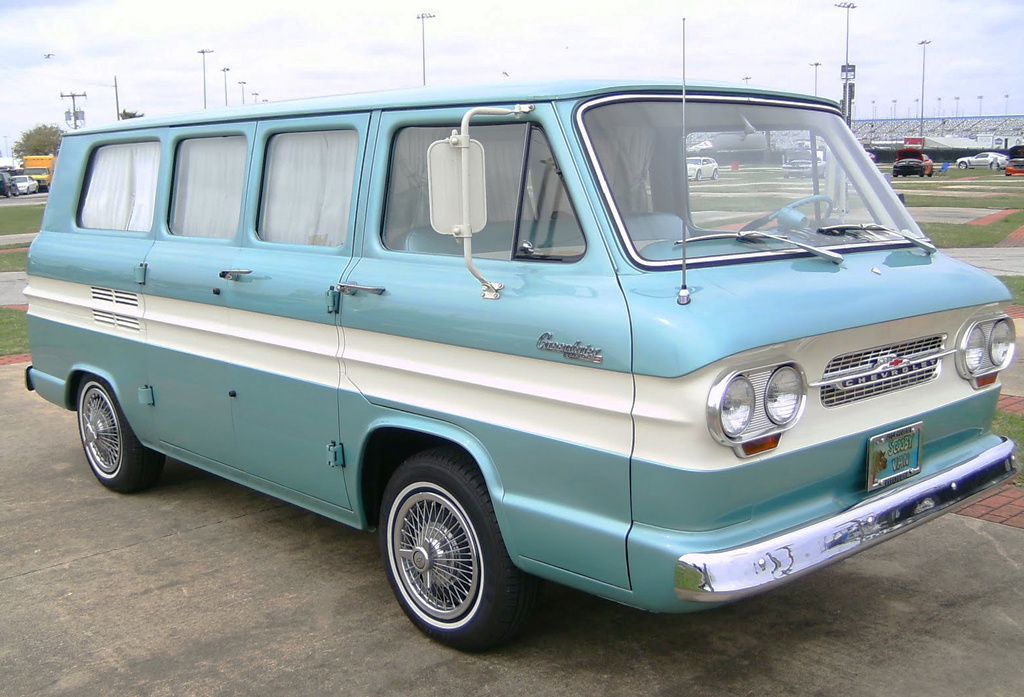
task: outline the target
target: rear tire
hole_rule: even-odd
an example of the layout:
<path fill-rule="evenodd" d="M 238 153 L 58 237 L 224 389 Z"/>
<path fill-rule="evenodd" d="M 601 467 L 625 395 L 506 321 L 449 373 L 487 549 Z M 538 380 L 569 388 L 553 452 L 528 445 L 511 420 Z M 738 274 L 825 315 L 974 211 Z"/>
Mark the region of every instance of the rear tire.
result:
<path fill-rule="evenodd" d="M 130 427 L 108 383 L 98 378 L 90 376 L 84 379 L 80 385 L 77 405 L 79 432 L 86 458 L 94 474 L 101 484 L 112 490 L 122 493 L 130 493 L 150 487 L 158 480 L 163 468 L 164 456 L 143 446 Z"/>
<path fill-rule="evenodd" d="M 718 180 L 720 175 L 719 176 L 719 171 L 717 168 L 713 170 L 712 177 L 710 177 L 714 180 Z"/>
<path fill-rule="evenodd" d="M 702 179 L 702 173 L 700 169 L 696 170 L 695 179 L 697 181 L 701 181 Z"/>
<path fill-rule="evenodd" d="M 431 638 L 463 651 L 481 651 L 508 641 L 521 631 L 537 602 L 540 581 L 517 568 L 508 555 L 485 483 L 474 462 L 459 450 L 442 448 L 415 454 L 400 466 L 386 487 L 382 501 L 378 533 L 385 570 L 397 601 L 414 625 Z"/>

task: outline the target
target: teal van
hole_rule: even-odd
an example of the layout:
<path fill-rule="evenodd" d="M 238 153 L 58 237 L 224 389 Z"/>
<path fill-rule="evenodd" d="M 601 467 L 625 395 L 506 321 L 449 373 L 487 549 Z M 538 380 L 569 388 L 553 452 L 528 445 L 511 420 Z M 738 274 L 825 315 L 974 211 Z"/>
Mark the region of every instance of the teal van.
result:
<path fill-rule="evenodd" d="M 1003 371 L 1014 357 L 1014 325 L 1003 312 L 1011 296 L 995 278 L 936 252 L 845 125 L 835 104 L 818 98 L 725 85 L 564 83 L 345 96 L 131 121 L 67 134 L 40 232 L 29 253 L 30 390 L 76 413 L 86 461 L 101 484 L 123 494 L 155 485 L 167 456 L 379 536 L 385 574 L 409 619 L 428 636 L 460 649 L 480 650 L 508 640 L 527 623 L 543 578 L 653 612 L 688 612 L 751 596 L 804 576 L 943 514 L 1015 475 L 1014 444 L 990 431 Z M 819 152 L 805 177 L 787 177 L 785 153 Z M 688 178 L 687 157 L 712 158 L 720 176 Z"/>

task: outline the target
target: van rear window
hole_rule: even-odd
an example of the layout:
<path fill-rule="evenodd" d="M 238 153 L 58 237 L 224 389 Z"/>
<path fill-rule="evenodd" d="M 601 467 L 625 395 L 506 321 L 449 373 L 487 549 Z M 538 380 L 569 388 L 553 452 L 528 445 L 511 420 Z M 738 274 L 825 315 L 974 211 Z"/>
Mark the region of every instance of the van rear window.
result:
<path fill-rule="evenodd" d="M 237 232 L 245 179 L 247 144 L 244 135 L 183 140 L 177 149 L 174 194 L 170 228 L 172 234 L 191 237 L 232 238 Z"/>
<path fill-rule="evenodd" d="M 100 146 L 93 152 L 80 206 L 78 223 L 81 228 L 144 232 L 148 232 L 152 226 L 160 161 L 161 145 L 155 142 L 140 142 Z"/>

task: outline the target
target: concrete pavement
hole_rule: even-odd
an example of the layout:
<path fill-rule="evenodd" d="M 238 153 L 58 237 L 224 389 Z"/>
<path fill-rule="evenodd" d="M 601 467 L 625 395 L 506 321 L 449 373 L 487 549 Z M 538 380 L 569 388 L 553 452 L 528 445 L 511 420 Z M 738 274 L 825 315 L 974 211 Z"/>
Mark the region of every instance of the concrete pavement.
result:
<path fill-rule="evenodd" d="M 652 615 L 549 584 L 533 622 L 520 642 L 486 655 L 464 655 L 432 643 L 412 628 L 396 604 L 382 572 L 375 538 L 172 461 L 157 489 L 130 497 L 111 493 L 94 481 L 80 450 L 73 416 L 23 389 L 23 366 L 0 367 L 0 482 L 0 664 L 4 665 L 1 693 L 15 695 L 370 695 L 759 695 L 876 697 L 881 694 L 1018 697 L 1024 674 L 1019 655 L 1024 613 L 1024 530 L 952 514 L 769 595 L 694 615 Z"/>

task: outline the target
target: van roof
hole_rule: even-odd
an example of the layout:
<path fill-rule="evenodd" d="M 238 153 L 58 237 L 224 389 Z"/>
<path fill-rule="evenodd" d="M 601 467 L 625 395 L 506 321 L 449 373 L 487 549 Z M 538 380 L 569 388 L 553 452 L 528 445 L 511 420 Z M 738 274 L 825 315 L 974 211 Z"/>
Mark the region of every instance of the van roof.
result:
<path fill-rule="evenodd" d="M 462 86 L 418 88 L 346 94 L 233 107 L 219 108 L 190 113 L 138 119 L 70 132 L 65 137 L 88 134 L 182 125 L 251 121 L 255 118 L 298 117 L 361 110 L 450 106 L 470 106 L 482 104 L 546 101 L 578 98 L 629 91 L 678 92 L 682 89 L 682 82 L 621 80 L 575 80 L 538 83 L 503 82 L 482 86 Z M 732 83 L 687 81 L 687 91 L 707 94 L 794 99 L 836 108 L 838 104 L 828 99 Z"/>

